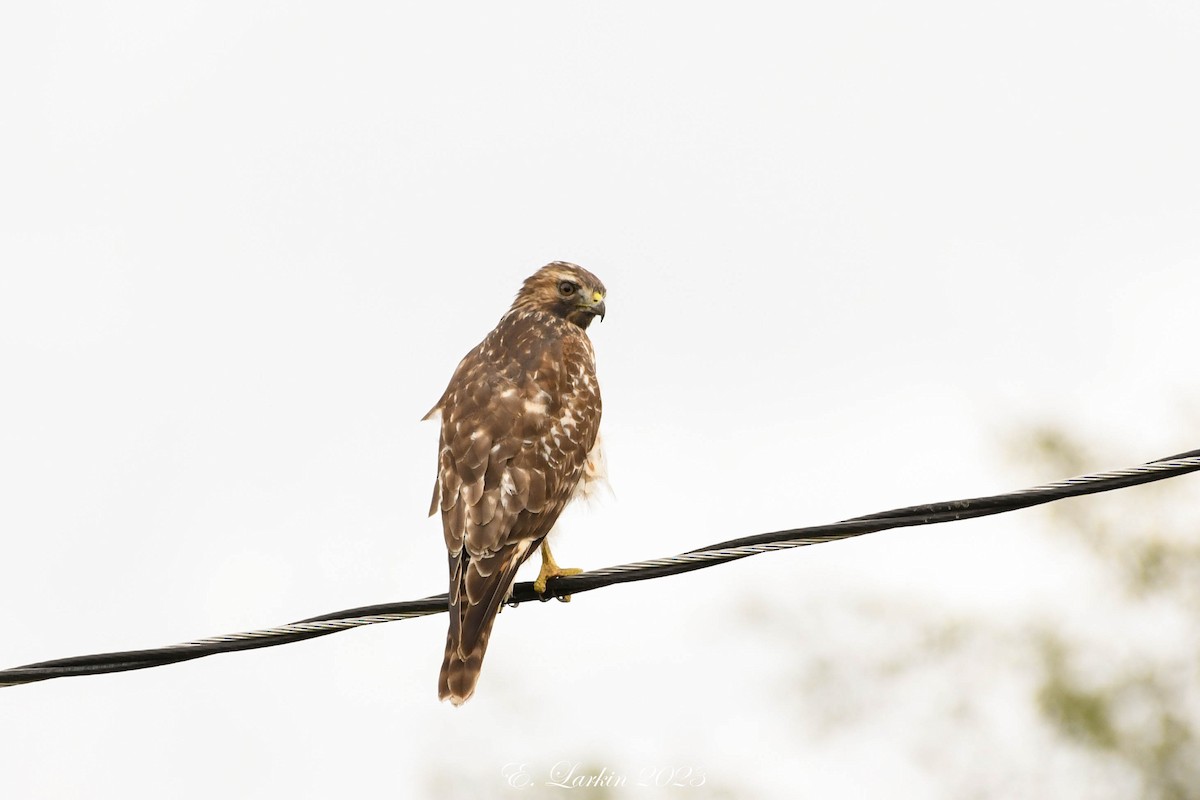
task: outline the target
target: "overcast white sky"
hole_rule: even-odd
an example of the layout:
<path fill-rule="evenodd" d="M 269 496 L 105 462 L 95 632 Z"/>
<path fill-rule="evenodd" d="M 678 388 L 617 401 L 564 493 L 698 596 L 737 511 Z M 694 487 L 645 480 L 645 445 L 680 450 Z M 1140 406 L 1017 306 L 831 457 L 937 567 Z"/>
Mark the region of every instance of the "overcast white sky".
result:
<path fill-rule="evenodd" d="M 435 471 L 436 426 L 417 421 L 439 396 L 457 361 L 496 322 L 525 276 L 553 258 L 583 263 L 609 286 L 608 319 L 594 329 L 614 499 L 563 519 L 559 562 L 588 568 L 670 554 L 734 536 L 1017 487 L 1002 463 L 1003 436 L 1031 421 L 1067 422 L 1123 455 L 1113 468 L 1195 447 L 1178 420 L 1197 401 L 1195 312 L 1200 290 L 1200 7 L 1192 1 L 1030 3 L 156 3 L 25 3 L 0 11 L 0 481 L 0 667 L 84 653 L 143 648 L 445 590 L 440 524 L 424 517 Z M 936 797 L 936 782 L 889 745 L 890 729 L 805 750 L 777 668 L 783 644 L 730 623 L 729 609 L 750 601 L 803 610 L 816 598 L 868 589 L 879 597 L 992 612 L 1066 599 L 1061 577 L 1029 557 L 1027 527 L 1018 515 L 805 549 L 507 613 L 499 621 L 476 699 L 458 712 L 435 699 L 446 619 L 428 618 L 153 670 L 0 689 L 0 794 L 6 797 L 413 796 L 449 772 L 498 794 L 505 764 L 524 763 L 539 780 L 564 759 L 636 776 L 648 767 L 692 767 L 717 785 L 771 797 L 893 791 Z"/>

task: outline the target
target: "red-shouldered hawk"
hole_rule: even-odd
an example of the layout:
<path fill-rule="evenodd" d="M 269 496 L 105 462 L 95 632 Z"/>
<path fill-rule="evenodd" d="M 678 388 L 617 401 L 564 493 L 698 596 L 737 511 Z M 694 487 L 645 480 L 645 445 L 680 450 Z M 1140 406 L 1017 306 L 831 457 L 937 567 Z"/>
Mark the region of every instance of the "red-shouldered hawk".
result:
<path fill-rule="evenodd" d="M 580 572 L 558 567 L 545 540 L 567 503 L 597 474 L 600 463 L 598 440 L 601 405 L 592 345 L 585 331 L 596 316 L 604 318 L 606 289 L 597 277 L 575 264 L 553 261 L 526 279 L 511 307 L 484 340 L 462 359 L 442 397 L 425 418 L 441 413 L 438 472 L 430 514 L 440 509 L 449 557 L 449 628 L 438 696 L 459 706 L 473 694 L 494 620 L 510 592 L 518 569 L 540 545 L 543 564 L 534 588 L 544 593 L 547 578 Z"/>

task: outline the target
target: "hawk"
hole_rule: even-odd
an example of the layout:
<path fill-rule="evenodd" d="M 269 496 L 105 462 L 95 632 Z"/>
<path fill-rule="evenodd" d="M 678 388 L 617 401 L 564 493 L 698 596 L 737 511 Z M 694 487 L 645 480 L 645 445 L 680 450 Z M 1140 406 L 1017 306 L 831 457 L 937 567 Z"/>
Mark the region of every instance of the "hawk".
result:
<path fill-rule="evenodd" d="M 534 589 L 543 594 L 548 579 L 581 571 L 558 567 L 545 540 L 566 505 L 601 474 L 598 439 L 601 405 L 592 345 L 586 332 L 594 317 L 604 318 L 606 289 L 597 277 L 577 265 L 558 261 L 548 264 L 525 280 L 510 309 L 484 339 L 462 359 L 441 398 L 424 418 L 441 415 L 438 469 L 429 515 L 440 510 L 449 562 L 449 628 L 439 682 L 439 698 L 460 705 L 473 695 L 494 620 L 511 593 L 517 569 L 540 547 L 542 565 Z"/>

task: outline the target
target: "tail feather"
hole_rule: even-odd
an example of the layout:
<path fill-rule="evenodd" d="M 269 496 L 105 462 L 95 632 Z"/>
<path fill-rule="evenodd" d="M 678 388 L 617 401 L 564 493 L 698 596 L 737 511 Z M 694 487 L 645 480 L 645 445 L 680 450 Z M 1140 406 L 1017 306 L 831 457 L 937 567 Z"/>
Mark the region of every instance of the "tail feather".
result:
<path fill-rule="evenodd" d="M 451 586 L 449 601 L 450 626 L 448 630 L 444 659 L 439 678 L 439 700 L 450 700 L 453 705 L 459 706 L 472 696 L 476 687 L 492 629 L 502 604 L 510 595 L 517 570 L 537 546 L 536 542 L 520 541 L 484 559 L 472 560 L 464 554 L 450 558 Z"/>
<path fill-rule="evenodd" d="M 454 706 L 460 706 L 473 695 L 480 675 L 486 643 L 486 638 L 482 645 L 465 658 L 461 657 L 453 643 L 447 642 L 446 653 L 439 680 L 439 700 L 449 700 Z"/>

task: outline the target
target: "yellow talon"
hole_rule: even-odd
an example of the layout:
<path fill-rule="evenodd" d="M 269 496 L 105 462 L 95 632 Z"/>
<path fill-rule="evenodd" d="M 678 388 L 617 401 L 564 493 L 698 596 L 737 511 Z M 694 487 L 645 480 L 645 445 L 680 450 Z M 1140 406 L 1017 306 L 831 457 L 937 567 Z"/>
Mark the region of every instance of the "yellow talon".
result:
<path fill-rule="evenodd" d="M 540 595 L 545 593 L 547 580 L 551 578 L 579 574 L 584 571 L 579 568 L 562 568 L 557 565 L 545 540 L 543 540 L 540 551 L 542 559 L 542 564 L 537 578 L 534 583 L 534 590 Z M 571 596 L 567 595 L 560 598 L 565 602 L 569 602 Z"/>

